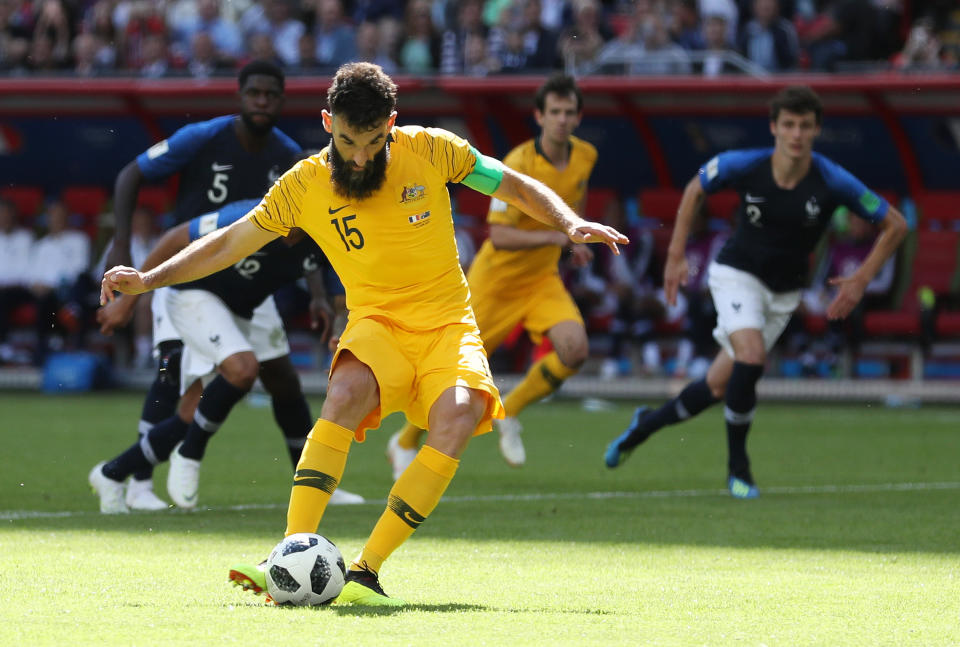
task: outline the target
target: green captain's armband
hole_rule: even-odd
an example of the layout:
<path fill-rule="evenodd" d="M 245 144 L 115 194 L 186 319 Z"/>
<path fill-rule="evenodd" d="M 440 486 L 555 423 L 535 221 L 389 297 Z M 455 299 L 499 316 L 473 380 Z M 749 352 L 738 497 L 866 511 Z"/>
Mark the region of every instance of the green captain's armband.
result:
<path fill-rule="evenodd" d="M 471 151 L 477 160 L 473 171 L 463 179 L 461 183 L 485 195 L 491 195 L 499 188 L 503 175 L 504 166 L 499 160 L 481 154 L 478 150 L 471 146 Z"/>

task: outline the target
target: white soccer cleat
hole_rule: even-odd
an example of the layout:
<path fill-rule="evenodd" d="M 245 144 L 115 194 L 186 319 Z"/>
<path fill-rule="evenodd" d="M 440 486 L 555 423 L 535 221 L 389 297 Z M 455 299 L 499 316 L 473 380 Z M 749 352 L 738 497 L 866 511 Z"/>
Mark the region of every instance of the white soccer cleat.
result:
<path fill-rule="evenodd" d="M 125 514 L 130 512 L 124 500 L 125 484 L 114 480 L 104 475 L 102 471 L 105 461 L 94 466 L 88 477 L 88 481 L 95 494 L 100 498 L 100 512 L 104 514 Z"/>
<path fill-rule="evenodd" d="M 508 417 L 501 420 L 494 420 L 499 432 L 499 448 L 506 462 L 512 467 L 522 467 L 525 463 L 525 449 L 520 436 L 522 429 L 521 423 L 515 417 Z"/>
<path fill-rule="evenodd" d="M 169 509 L 169 504 L 158 497 L 154 492 L 152 479 L 138 480 L 132 477 L 128 483 L 125 500 L 128 507 L 133 510 L 148 511 L 157 511 Z"/>
<path fill-rule="evenodd" d="M 329 503 L 331 505 L 342 505 L 361 504 L 365 502 L 365 500 L 361 495 L 337 488 L 331 496 Z"/>
<path fill-rule="evenodd" d="M 172 451 L 169 458 L 169 469 L 167 481 L 167 491 L 176 506 L 185 509 L 193 509 L 197 504 L 200 466 L 202 462 L 185 457 L 179 453 L 180 443 Z"/>
<path fill-rule="evenodd" d="M 418 453 L 419 449 L 410 449 L 399 446 L 399 442 L 400 432 L 396 432 L 389 439 L 387 450 L 387 455 L 392 467 L 393 477 L 396 481 L 399 477 L 414 460 Z"/>

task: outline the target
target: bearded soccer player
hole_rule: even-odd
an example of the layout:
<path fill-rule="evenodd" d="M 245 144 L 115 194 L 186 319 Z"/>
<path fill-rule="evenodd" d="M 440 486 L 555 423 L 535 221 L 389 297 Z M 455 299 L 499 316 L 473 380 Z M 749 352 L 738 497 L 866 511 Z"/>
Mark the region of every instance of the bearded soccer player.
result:
<path fill-rule="evenodd" d="M 469 292 L 458 258 L 446 182 L 458 182 L 509 203 L 568 234 L 575 242 L 603 242 L 615 250 L 628 239 L 612 228 L 581 219 L 552 190 L 480 153 L 466 141 L 444 130 L 395 126 L 396 86 L 378 65 L 352 62 L 339 69 L 328 91 L 329 110 L 322 113 L 324 128 L 331 133 L 331 145 L 287 171 L 246 218 L 199 241 L 144 275 L 128 267 L 113 268 L 103 276 L 102 299 L 111 299 L 114 291 L 136 293 L 198 278 L 232 264 L 293 227 L 301 227 L 318 243 L 345 285 L 349 318 L 331 365 L 327 394 L 320 417 L 308 437 L 293 481 L 285 533 L 316 532 L 330 497 L 342 476 L 350 447 L 392 411 L 403 411 L 412 422 L 430 429 L 424 447 L 390 490 L 387 507 L 349 568 L 339 604 L 402 606 L 402 601 L 386 596 L 378 581 L 382 564 L 432 512 L 458 468 L 460 456 L 473 435 L 491 430 L 491 419 L 502 417 L 503 411 L 469 302 Z M 247 564 L 231 570 L 231 580 L 258 592 L 265 587 L 264 572 Z"/>
<path fill-rule="evenodd" d="M 522 428 L 517 416 L 526 406 L 556 391 L 567 378 L 575 374 L 588 356 L 588 340 L 582 316 L 559 276 L 558 262 L 564 252 L 569 252 L 575 266 L 588 265 L 593 255 L 585 245 L 575 245 L 564 232 L 525 213 L 520 209 L 496 198 L 492 200 L 488 216 L 490 234 L 471 265 L 467 277 L 471 293 L 471 302 L 488 356 L 498 347 L 518 324 L 522 324 L 537 345 L 546 335 L 554 349 L 531 366 L 523 380 L 504 400 L 505 419 L 497 421 L 500 451 L 508 464 L 516 468 L 525 464 L 526 454 L 520 435 Z M 503 160 L 504 165 L 538 180 L 556 192 L 570 208 L 583 215 L 588 181 L 598 155 L 593 145 L 572 135 L 582 117 L 582 95 L 573 78 L 561 74 L 549 78 L 536 92 L 534 116 L 542 132 L 511 151 Z M 416 454 L 422 430 L 409 423 L 389 440 L 388 453 L 396 479 Z"/>
<path fill-rule="evenodd" d="M 721 347 L 705 378 L 687 385 L 681 393 L 656 410 L 638 407 L 627 429 L 606 447 L 605 464 L 616 469 L 637 446 L 662 427 L 686 420 L 723 399 L 728 445 L 728 490 L 734 498 L 749 499 L 759 496 L 746 450 L 746 440 L 757 404 L 756 385 L 763 372 L 767 355 L 797 307 L 808 275 L 808 258 L 829 225 L 834 210 L 842 204 L 859 217 L 878 225 L 880 232 L 869 254 L 854 274 L 829 280 L 838 290 L 826 312 L 829 319 L 844 319 L 862 298 L 865 288 L 897 248 L 907 229 L 902 214 L 844 169 L 811 149 L 821 130 L 823 108 L 819 97 L 805 85 L 784 88 L 771 102 L 769 127 L 774 139 L 774 148 L 726 151 L 709 160 L 688 183 L 681 200 L 664 271 L 664 287 L 669 304 L 675 304 L 679 284 L 685 284 L 688 272 L 684 249 L 694 215 L 705 194 L 729 187 L 739 192 L 741 200 L 734 231 L 708 270 L 708 283 L 718 316 L 714 336 Z"/>

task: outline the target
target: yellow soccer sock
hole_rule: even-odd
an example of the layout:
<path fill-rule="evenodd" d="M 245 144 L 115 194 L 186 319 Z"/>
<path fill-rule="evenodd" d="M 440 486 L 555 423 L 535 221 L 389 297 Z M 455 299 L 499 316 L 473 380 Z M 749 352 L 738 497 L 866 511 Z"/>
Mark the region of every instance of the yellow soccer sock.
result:
<path fill-rule="evenodd" d="M 354 436 L 353 432 L 335 423 L 320 418 L 307 437 L 295 474 L 288 507 L 286 536 L 300 532 L 315 533 L 332 494 L 337 487 L 344 471 L 347 457 Z"/>
<path fill-rule="evenodd" d="M 387 508 L 381 516 L 361 552 L 354 562 L 378 573 L 384 560 L 410 536 L 436 506 L 457 470 L 459 461 L 425 445 L 421 448 L 413 462 L 396 481 L 389 494 Z"/>
<path fill-rule="evenodd" d="M 515 387 L 503 401 L 506 416 L 515 417 L 528 405 L 545 397 L 559 388 L 566 379 L 575 374 L 577 370 L 565 366 L 560 360 L 556 352 L 550 352 L 531 366 L 522 382 Z"/>
<path fill-rule="evenodd" d="M 398 444 L 401 448 L 408 449 L 417 449 L 420 445 L 420 440 L 424 430 L 414 425 L 408 421 L 399 433 Z"/>

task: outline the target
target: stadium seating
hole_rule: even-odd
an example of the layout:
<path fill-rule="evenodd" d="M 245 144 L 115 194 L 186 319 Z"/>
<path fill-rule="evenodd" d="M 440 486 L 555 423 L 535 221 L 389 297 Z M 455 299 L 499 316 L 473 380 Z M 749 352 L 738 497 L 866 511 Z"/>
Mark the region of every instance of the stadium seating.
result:
<path fill-rule="evenodd" d="M 868 312 L 865 316 L 865 327 L 868 334 L 879 336 L 914 336 L 922 334 L 921 319 L 921 305 L 918 294 L 921 288 L 930 288 L 937 297 L 946 297 L 950 295 L 957 266 L 960 232 L 920 230 L 910 235 L 913 239 L 905 243 L 908 247 L 903 259 L 910 262 L 906 270 L 910 277 L 905 290 L 900 297 L 899 308 L 896 303 L 892 310 Z M 943 321 L 944 331 L 954 330 L 951 326 L 959 324 L 948 316 Z M 952 336 L 960 332 L 958 326 Z"/>
<path fill-rule="evenodd" d="M 82 220 L 81 228 L 92 238 L 96 238 L 98 218 L 105 208 L 109 196 L 106 189 L 100 186 L 89 186 L 75 185 L 64 188 L 61 197 L 69 212 L 80 216 Z"/>
<path fill-rule="evenodd" d="M 929 230 L 960 230 L 960 191 L 929 191 L 915 196 L 914 200 L 920 216 L 919 223 L 921 228 Z"/>
<path fill-rule="evenodd" d="M 0 196 L 12 202 L 18 212 L 21 222 L 25 224 L 30 224 L 31 219 L 38 214 L 44 201 L 44 194 L 41 188 L 33 186 L 7 186 L 0 189 Z"/>
<path fill-rule="evenodd" d="M 166 213 L 171 207 L 173 203 L 170 192 L 166 186 L 142 186 L 139 191 L 137 204 L 149 209 L 156 215 L 160 215 Z"/>

